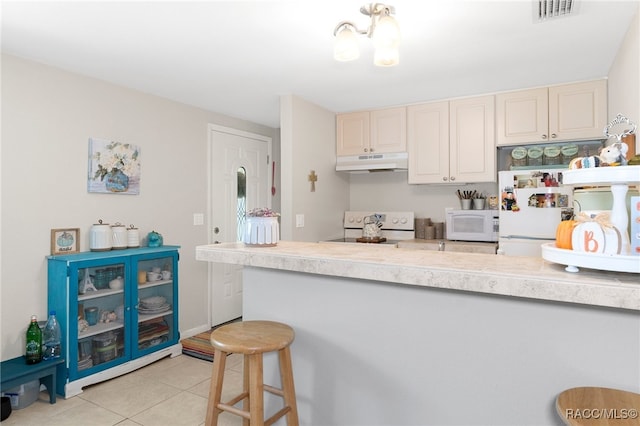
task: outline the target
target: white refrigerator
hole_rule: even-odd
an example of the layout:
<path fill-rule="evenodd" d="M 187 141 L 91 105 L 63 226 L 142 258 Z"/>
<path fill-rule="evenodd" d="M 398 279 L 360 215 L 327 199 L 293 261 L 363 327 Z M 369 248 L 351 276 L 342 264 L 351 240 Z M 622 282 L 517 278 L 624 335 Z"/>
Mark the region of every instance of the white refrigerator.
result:
<path fill-rule="evenodd" d="M 503 171 L 499 172 L 500 211 L 499 216 L 499 242 L 498 253 L 510 256 L 530 256 L 541 257 L 541 245 L 545 243 L 554 242 L 556 229 L 561 220 L 571 219 L 573 215 L 573 187 L 562 187 L 562 173 L 565 169 L 542 169 L 537 170 Z"/>

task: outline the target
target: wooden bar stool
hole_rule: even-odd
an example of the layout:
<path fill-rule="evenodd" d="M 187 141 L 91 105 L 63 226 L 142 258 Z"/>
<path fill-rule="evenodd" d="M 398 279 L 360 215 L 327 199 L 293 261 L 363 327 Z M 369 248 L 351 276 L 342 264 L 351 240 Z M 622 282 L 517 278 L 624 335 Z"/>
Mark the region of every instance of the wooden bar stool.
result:
<path fill-rule="evenodd" d="M 603 426 L 610 425 L 621 426 L 640 425 L 639 410 L 640 412 L 640 394 L 615 389 L 596 387 L 577 387 L 560 392 L 556 400 L 556 410 L 567 426 Z"/>
<path fill-rule="evenodd" d="M 214 349 L 214 360 L 206 419 L 206 426 L 217 425 L 219 415 L 223 410 L 242 417 L 244 426 L 268 426 L 286 414 L 287 426 L 298 426 L 298 417 L 290 351 L 290 346 L 294 339 L 294 330 L 288 325 L 271 321 L 244 321 L 221 326 L 211 333 L 210 341 Z M 225 403 L 221 402 L 221 397 L 226 358 L 231 353 L 240 353 L 244 355 L 243 392 Z M 282 389 L 263 384 L 263 353 L 278 351 Z M 264 390 L 284 398 L 284 407 L 268 419 L 264 421 Z M 243 400 L 243 410 L 232 406 Z"/>

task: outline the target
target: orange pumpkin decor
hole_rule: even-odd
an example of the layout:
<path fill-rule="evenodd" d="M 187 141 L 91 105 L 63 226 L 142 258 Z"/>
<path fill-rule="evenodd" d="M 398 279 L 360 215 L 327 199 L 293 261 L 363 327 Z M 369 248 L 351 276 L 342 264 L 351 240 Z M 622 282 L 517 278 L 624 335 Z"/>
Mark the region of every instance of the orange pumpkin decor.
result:
<path fill-rule="evenodd" d="M 572 234 L 574 229 L 578 222 L 574 220 L 564 220 L 566 221 L 561 221 L 557 227 L 556 234 L 556 247 L 563 249 L 572 250 Z"/>

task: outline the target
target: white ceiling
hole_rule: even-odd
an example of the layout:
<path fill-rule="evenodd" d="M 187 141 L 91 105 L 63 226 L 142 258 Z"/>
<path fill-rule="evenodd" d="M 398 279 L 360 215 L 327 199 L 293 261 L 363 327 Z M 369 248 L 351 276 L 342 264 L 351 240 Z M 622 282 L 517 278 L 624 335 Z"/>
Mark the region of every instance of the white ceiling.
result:
<path fill-rule="evenodd" d="M 535 24 L 532 0 L 391 0 L 402 32 L 399 66 L 388 68 L 373 66 L 371 41 L 362 37 L 360 59 L 342 64 L 332 59 L 334 26 L 341 20 L 351 20 L 364 29 L 370 21 L 358 11 L 367 0 L 277 1 L 120 1 L 53 1 L 35 2 L 2 0 L 2 51 L 205 109 L 279 128 L 279 95 L 293 94 L 335 112 L 381 107 L 605 77 L 638 7 L 639 1 L 573 0 L 578 8 L 572 16 Z"/>

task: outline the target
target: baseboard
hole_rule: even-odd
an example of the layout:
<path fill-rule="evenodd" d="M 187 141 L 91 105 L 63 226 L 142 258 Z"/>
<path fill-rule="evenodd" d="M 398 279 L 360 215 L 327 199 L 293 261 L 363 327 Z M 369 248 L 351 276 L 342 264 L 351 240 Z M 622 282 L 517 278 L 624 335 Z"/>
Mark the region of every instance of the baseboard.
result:
<path fill-rule="evenodd" d="M 180 339 L 186 339 L 192 337 L 196 335 L 224 325 L 242 320 L 242 317 L 239 317 L 218 325 L 211 327 L 207 325 L 202 325 L 185 331 L 181 331 L 180 335 Z"/>
<path fill-rule="evenodd" d="M 182 331 L 179 338 L 184 339 L 189 338 L 201 333 L 205 332 L 210 330 L 212 328 L 210 326 L 205 324 L 191 329 Z"/>

